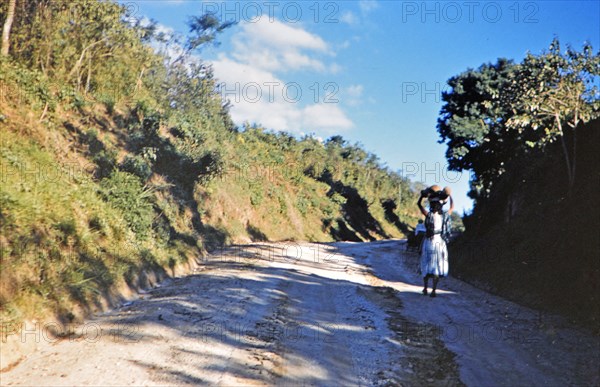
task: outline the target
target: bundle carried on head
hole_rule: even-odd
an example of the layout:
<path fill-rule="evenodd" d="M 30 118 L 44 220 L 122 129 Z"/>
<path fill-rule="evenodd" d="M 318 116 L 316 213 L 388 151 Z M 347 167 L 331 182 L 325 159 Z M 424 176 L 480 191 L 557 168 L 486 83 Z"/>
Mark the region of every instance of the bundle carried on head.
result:
<path fill-rule="evenodd" d="M 451 194 L 451 189 L 447 186 L 443 189 L 437 185 L 433 185 L 421 191 L 421 194 L 429 199 L 429 201 L 438 201 L 440 200 L 445 201 Z"/>

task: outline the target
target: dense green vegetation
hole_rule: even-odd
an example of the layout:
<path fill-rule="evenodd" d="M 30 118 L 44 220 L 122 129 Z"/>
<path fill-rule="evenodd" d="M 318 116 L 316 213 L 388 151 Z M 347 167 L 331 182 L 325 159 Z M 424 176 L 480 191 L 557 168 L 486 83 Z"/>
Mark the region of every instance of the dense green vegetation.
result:
<path fill-rule="evenodd" d="M 111 2 L 91 0 L 64 2 L 46 0 L 31 2 L 19 1 L 0 4 L 0 19 L 5 26 L 9 7 L 15 5 L 8 52 L 0 58 L 0 165 L 3 171 L 0 192 L 0 315 L 3 322 L 52 315 L 69 320 L 113 300 L 127 289 L 147 285 L 145 273 L 164 275 L 224 244 L 254 240 L 369 240 L 402 236 L 416 220 L 415 198 L 409 182 L 382 165 L 376 156 L 336 135 L 323 143 L 310 136 L 299 139 L 289 134 L 269 132 L 258 126 L 236 127 L 229 116 L 227 103 L 217 94 L 211 69 L 196 56 L 204 45 L 214 43 L 219 33 L 231 25 L 204 14 L 190 20 L 190 35 L 169 37 L 158 32 L 153 22 L 127 21 L 123 7 Z"/>
<path fill-rule="evenodd" d="M 555 39 L 547 52 L 537 55 L 530 54 L 520 63 L 502 59 L 462 73 L 448 80 L 452 90 L 443 94 L 444 104 L 438 126 L 439 133 L 448 146 L 447 155 L 451 169 L 470 170 L 472 175 L 470 196 L 475 200 L 473 213 L 464 218 L 466 230 L 461 239 L 452 246 L 450 255 L 455 274 L 493 289 L 518 300 L 564 313 L 589 323 L 597 330 L 600 317 L 599 289 L 600 283 L 600 264 L 598 257 L 600 218 L 600 206 L 596 199 L 600 184 L 598 177 L 598 136 L 600 127 L 600 94 L 597 86 L 600 75 L 600 55 L 587 45 L 579 52 L 571 48 L 561 52 L 559 41 Z"/>

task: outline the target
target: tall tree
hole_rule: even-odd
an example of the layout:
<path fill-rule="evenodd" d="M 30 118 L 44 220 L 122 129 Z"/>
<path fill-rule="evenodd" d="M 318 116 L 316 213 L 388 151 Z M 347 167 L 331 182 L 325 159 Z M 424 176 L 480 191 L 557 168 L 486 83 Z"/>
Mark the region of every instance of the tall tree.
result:
<path fill-rule="evenodd" d="M 528 130 L 534 134 L 532 140 L 526 143 L 532 147 L 536 146 L 543 147 L 548 143 L 559 140 L 562 146 L 568 180 L 569 193 L 574 185 L 576 174 L 577 136 L 577 128 L 600 114 L 600 94 L 594 83 L 600 75 L 600 54 L 594 54 L 591 45 L 585 45 L 580 53 L 570 48 L 563 54 L 560 50 L 560 43 L 556 38 L 552 43 L 548 52 L 538 56 L 528 54 L 523 63 L 519 65 L 510 87 L 510 94 L 514 96 L 511 100 L 514 115 L 508 120 L 508 126 L 523 132 Z M 571 138 L 571 144 L 567 143 L 566 134 Z"/>
<path fill-rule="evenodd" d="M 5 56 L 9 56 L 10 38 L 10 33 L 12 26 L 14 18 L 16 5 L 16 0 L 9 0 L 6 20 L 5 20 L 2 33 L 2 43 L 0 53 L 0 55 Z"/>
<path fill-rule="evenodd" d="M 510 105 L 505 101 L 510 100 L 502 96 L 510 82 L 515 66 L 511 60 L 500 59 L 494 64 L 485 64 L 476 69 L 470 69 L 448 80 L 450 90 L 442 94 L 443 104 L 437 126 L 441 138 L 440 142 L 445 142 L 448 146 L 446 154 L 450 170 L 457 171 L 468 170 L 472 171 L 470 196 L 475 199 L 487 197 L 495 179 L 504 172 L 506 162 L 517 152 L 520 146 L 517 138 L 506 130 L 505 124 L 511 113 Z"/>

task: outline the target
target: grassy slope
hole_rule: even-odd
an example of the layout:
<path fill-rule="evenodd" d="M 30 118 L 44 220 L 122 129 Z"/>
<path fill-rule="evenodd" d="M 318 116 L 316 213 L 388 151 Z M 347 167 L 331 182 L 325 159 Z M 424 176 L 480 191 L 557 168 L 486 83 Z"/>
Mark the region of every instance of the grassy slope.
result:
<path fill-rule="evenodd" d="M 330 184 L 307 176 L 301 167 L 285 169 L 264 165 L 264 155 L 277 153 L 286 159 L 286 165 L 300 165 L 302 157 L 271 144 L 240 145 L 235 138 L 227 146 L 232 150 L 226 174 L 206 184 L 195 186 L 191 197 L 181 191 L 170 177 L 154 172 L 144 187 L 153 193 L 149 200 L 154 216 L 149 237 L 141 237 L 132 227 L 127 211 L 106 200 L 102 193 L 104 180 L 99 179 L 98 154 L 114 154 L 118 163 L 131 153 L 121 136 L 126 130 L 122 127 L 127 111 L 108 112 L 103 106 L 92 102 L 80 109 L 62 109 L 60 105 L 40 121 L 41 108 L 12 101 L 0 101 L 1 120 L 0 125 L 0 161 L 2 169 L 0 233 L 1 260 L 0 265 L 0 317 L 3 323 L 31 318 L 56 317 L 64 321 L 87 314 L 114 302 L 123 293 L 147 285 L 140 273 L 151 272 L 166 275 L 178 266 L 189 262 L 209 249 L 228 243 L 252 240 L 296 240 L 329 241 L 339 239 L 369 240 L 402 236 L 399 219 L 412 223 L 416 214 L 400 205 L 392 217 L 396 222 L 388 220 L 379 200 L 374 200 L 358 214 L 347 198 L 336 192 Z M 239 154 L 254 158 L 255 165 L 269 173 L 235 173 L 238 163 L 246 162 Z M 367 216 L 375 227 L 362 229 L 362 216 Z"/>
<path fill-rule="evenodd" d="M 6 118 L 0 128 L 0 161 L 2 169 L 0 234 L 1 260 L 0 300 L 2 321 L 19 321 L 23 319 L 51 315 L 64 319 L 85 314 L 110 302 L 126 288 L 139 286 L 139 272 L 151 269 L 161 271 L 161 266 L 168 269 L 198 254 L 193 247 L 177 244 L 170 246 L 161 245 L 150 239 L 141 242 L 129 228 L 121 211 L 110 205 L 99 194 L 100 186 L 93 177 L 94 165 L 84 157 L 84 148 L 77 145 L 75 137 L 65 129 L 49 130 L 27 115 L 26 109 L 13 109 L 4 104 L 2 111 Z M 80 117 L 68 117 L 65 122 L 73 122 Z"/>

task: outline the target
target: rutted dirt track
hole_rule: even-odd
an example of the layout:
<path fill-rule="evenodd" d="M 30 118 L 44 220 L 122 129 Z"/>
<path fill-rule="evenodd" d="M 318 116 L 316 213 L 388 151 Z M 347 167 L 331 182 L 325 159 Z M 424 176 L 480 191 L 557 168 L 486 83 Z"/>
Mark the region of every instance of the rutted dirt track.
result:
<path fill-rule="evenodd" d="M 525 308 L 491 295 L 452 278 L 442 280 L 438 297 L 434 299 L 421 295 L 416 254 L 403 254 L 404 246 L 399 240 L 370 243 L 298 244 L 261 244 L 249 245 L 207 258 L 199 272 L 185 277 L 169 280 L 137 300 L 71 329 L 73 334 L 60 340 L 40 341 L 39 350 L 8 371 L 0 374 L 0 385 L 171 385 L 175 384 L 246 385 L 525 385 L 599 385 L 600 339 L 572 327 L 562 319 Z M 34 333 L 24 339 L 37 339 Z"/>

